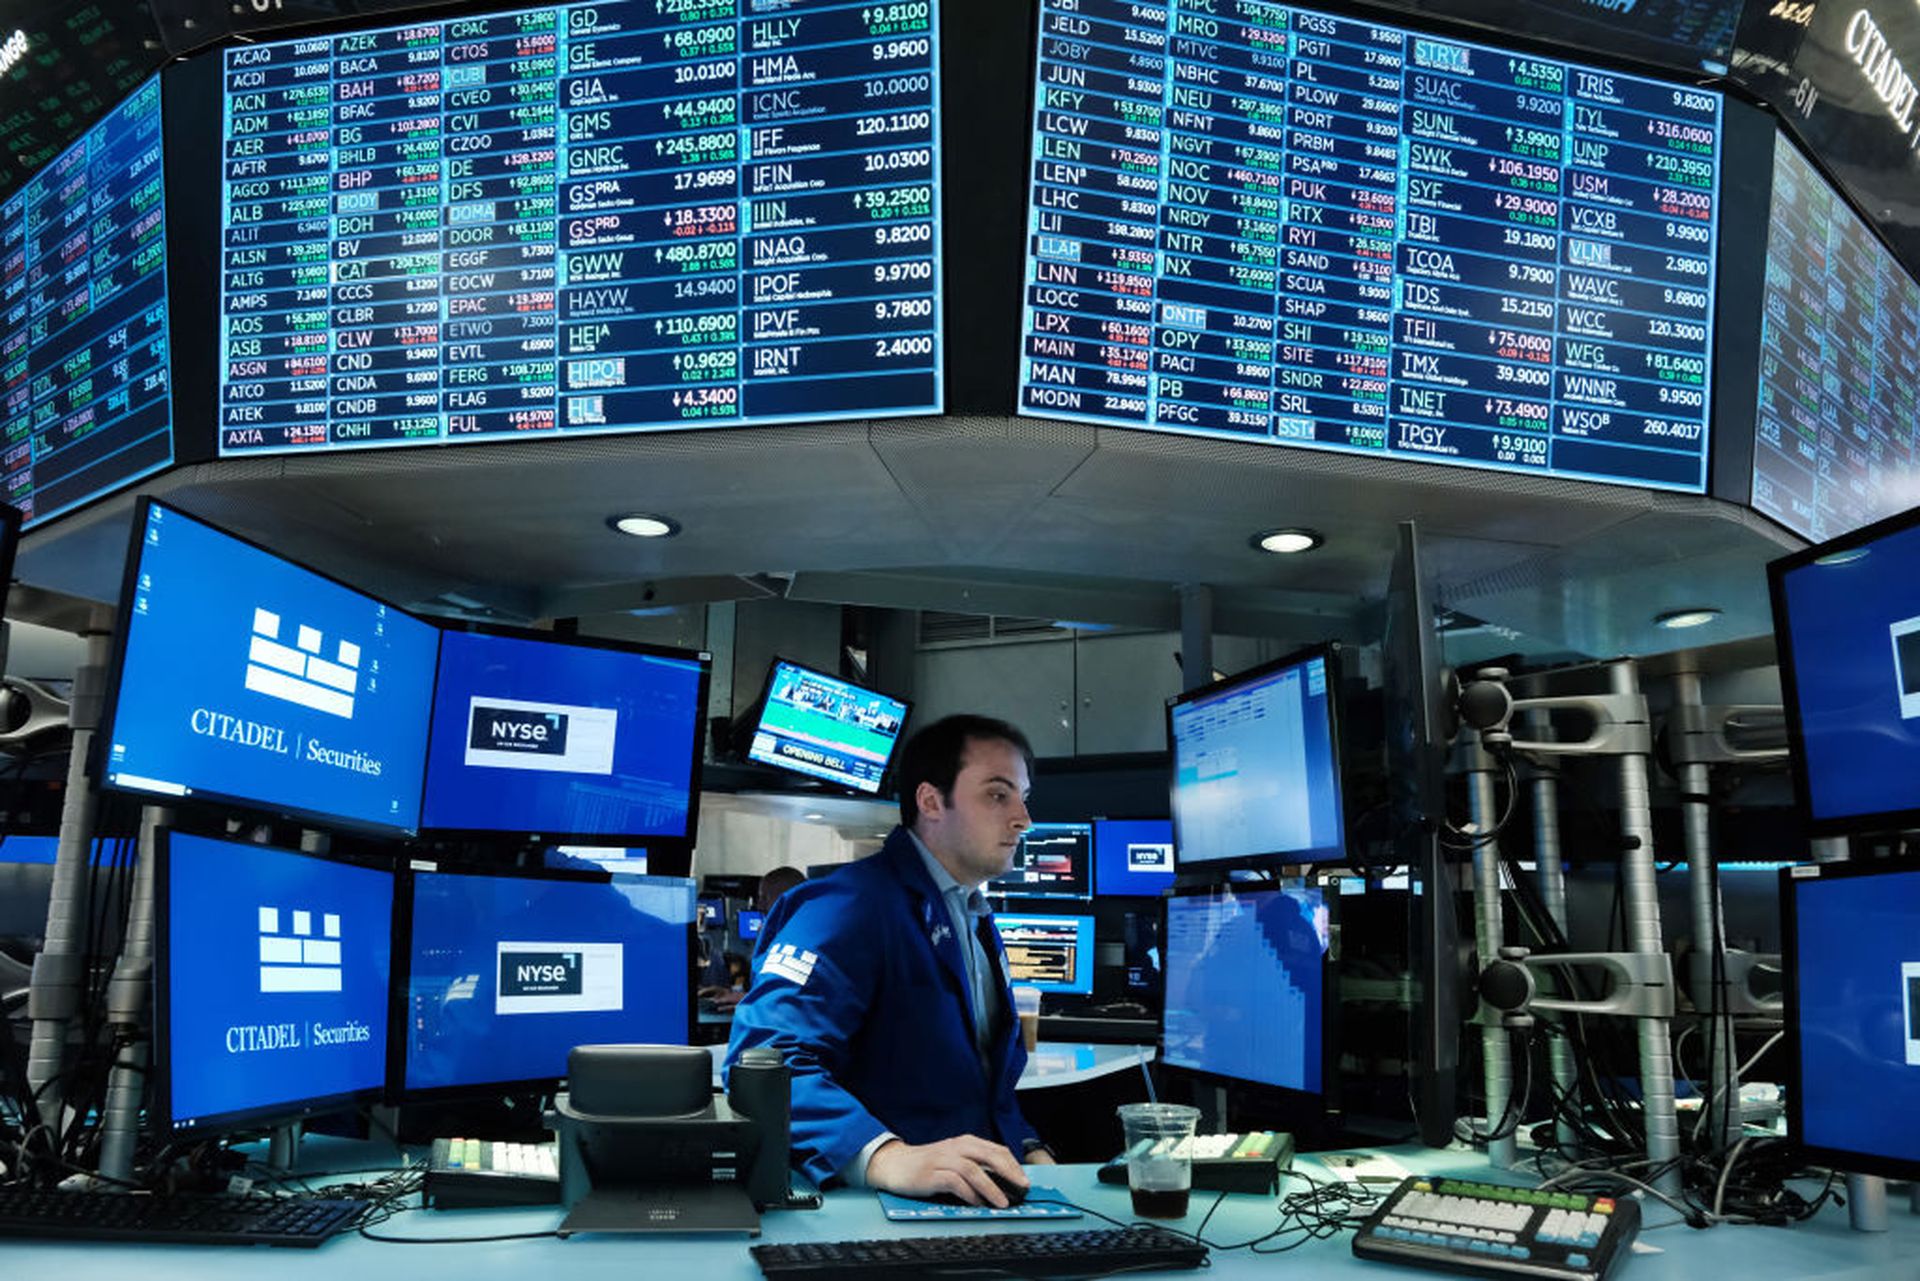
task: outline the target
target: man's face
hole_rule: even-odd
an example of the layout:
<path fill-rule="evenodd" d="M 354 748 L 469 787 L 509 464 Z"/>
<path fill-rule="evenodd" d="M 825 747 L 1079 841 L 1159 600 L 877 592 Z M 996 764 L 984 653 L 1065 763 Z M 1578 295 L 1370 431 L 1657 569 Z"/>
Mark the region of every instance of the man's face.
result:
<path fill-rule="evenodd" d="M 982 884 L 1008 872 L 1021 835 L 1032 824 L 1025 803 L 1031 785 L 1025 758 L 1014 745 L 998 739 L 969 739 L 950 799 L 931 784 L 922 782 L 916 795 L 919 806 L 918 835 L 938 860 L 963 884 Z"/>

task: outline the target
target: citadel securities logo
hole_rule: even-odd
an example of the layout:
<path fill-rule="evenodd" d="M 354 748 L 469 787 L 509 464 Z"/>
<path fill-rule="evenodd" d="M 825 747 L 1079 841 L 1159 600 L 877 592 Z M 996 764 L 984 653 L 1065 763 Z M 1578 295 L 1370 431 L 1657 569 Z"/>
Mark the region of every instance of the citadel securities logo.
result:
<path fill-rule="evenodd" d="M 496 944 L 498 983 L 494 1009 L 497 1015 L 618 1011 L 624 1008 L 623 944 L 540 941 L 503 941 Z"/>
<path fill-rule="evenodd" d="M 469 700 L 469 730 L 464 759 L 466 766 L 597 775 L 612 774 L 618 715 L 615 709 L 475 696 Z"/>
<path fill-rule="evenodd" d="M 342 639 L 337 643 L 334 661 L 320 657 L 325 639 L 318 629 L 301 624 L 295 629 L 292 646 L 281 642 L 282 618 L 271 611 L 256 607 L 245 675 L 245 687 L 252 692 L 351 721 L 354 714 L 362 652 L 359 645 Z"/>
<path fill-rule="evenodd" d="M 319 934 L 315 933 L 313 912 L 297 909 L 284 914 L 286 929 L 282 930 L 283 914 L 277 907 L 261 906 L 258 910 L 261 993 L 322 992 L 338 993 L 342 990 L 341 917 L 334 913 L 321 914 Z"/>

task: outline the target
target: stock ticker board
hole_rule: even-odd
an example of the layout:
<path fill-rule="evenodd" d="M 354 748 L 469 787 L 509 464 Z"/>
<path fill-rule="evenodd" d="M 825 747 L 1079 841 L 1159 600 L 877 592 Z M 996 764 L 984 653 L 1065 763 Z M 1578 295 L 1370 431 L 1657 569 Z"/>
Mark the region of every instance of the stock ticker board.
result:
<path fill-rule="evenodd" d="M 0 384 L 4 385 L 6 434 L 1 497 L 21 510 L 28 522 L 41 521 L 171 464 L 172 450 L 160 85 L 151 78 L 0 204 L 0 297 L 4 297 L 5 323 L 0 333 Z"/>
<path fill-rule="evenodd" d="M 1711 92 L 1257 0 L 1196 0 L 1159 6 L 1100 0 L 1041 0 L 1021 381 L 1023 414 L 1697 492 L 1705 484 L 1722 102 Z"/>
<path fill-rule="evenodd" d="M 756 0 L 613 0 L 230 48 L 224 55 L 225 92 L 220 453 L 233 454 L 938 412 L 940 405 L 937 4 L 760 3 Z"/>

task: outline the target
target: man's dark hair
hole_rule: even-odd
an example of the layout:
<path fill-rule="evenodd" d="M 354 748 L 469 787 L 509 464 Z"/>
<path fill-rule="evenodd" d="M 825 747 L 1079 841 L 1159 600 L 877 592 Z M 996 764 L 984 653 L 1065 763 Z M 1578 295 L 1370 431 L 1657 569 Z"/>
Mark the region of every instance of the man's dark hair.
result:
<path fill-rule="evenodd" d="M 1004 720 L 977 715 L 961 714 L 949 716 L 916 731 L 902 748 L 896 776 L 902 825 L 913 829 L 918 818 L 917 791 L 920 782 L 932 783 L 944 798 L 950 800 L 968 742 L 976 740 L 1003 741 L 1019 750 L 1031 773 L 1034 757 L 1030 742 L 1020 730 Z"/>

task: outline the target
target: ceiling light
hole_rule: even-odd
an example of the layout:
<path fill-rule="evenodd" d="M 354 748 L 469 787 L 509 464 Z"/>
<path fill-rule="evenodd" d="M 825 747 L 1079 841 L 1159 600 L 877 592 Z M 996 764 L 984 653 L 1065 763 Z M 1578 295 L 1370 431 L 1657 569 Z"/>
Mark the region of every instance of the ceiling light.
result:
<path fill-rule="evenodd" d="M 803 820 L 810 822 L 819 822 L 824 820 L 825 816 L 823 813 L 810 811 L 803 814 Z"/>
<path fill-rule="evenodd" d="M 1687 629 L 1711 623 L 1719 617 L 1722 611 L 1715 607 L 1697 607 L 1667 611 L 1655 616 L 1655 625 L 1669 629 Z"/>
<path fill-rule="evenodd" d="M 608 518 L 608 525 L 618 532 L 640 538 L 662 538 L 674 536 L 681 531 L 679 523 L 667 517 L 644 513 L 635 513 Z"/>
<path fill-rule="evenodd" d="M 1293 554 L 1315 549 L 1324 544 L 1324 536 L 1316 530 L 1299 527 L 1263 531 L 1253 536 L 1250 542 L 1255 549 L 1274 554 Z"/>

